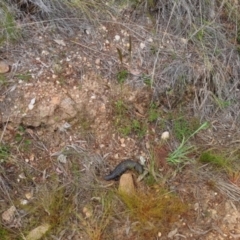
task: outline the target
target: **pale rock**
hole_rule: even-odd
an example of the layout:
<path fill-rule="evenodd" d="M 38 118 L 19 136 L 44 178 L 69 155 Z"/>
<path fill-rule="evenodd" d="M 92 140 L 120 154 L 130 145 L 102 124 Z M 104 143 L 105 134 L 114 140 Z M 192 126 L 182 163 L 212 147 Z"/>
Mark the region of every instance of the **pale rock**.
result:
<path fill-rule="evenodd" d="M 131 173 L 124 173 L 120 178 L 119 185 L 119 189 L 118 187 L 119 192 L 125 193 L 129 195 L 134 194 L 135 192 L 135 188 L 132 175 Z"/>
<path fill-rule="evenodd" d="M 171 239 L 177 234 L 178 230 L 178 228 L 175 228 L 175 229 L 169 232 L 167 236 L 167 237 Z"/>
<path fill-rule="evenodd" d="M 170 134 L 168 133 L 170 132 L 166 131 L 162 133 L 161 138 L 162 140 L 166 140 L 169 139 Z"/>
<path fill-rule="evenodd" d="M 85 218 L 90 218 L 93 214 L 93 210 L 90 206 L 86 206 L 84 207 L 83 208 L 83 212 L 85 216 Z"/>
<path fill-rule="evenodd" d="M 67 159 L 66 155 L 62 154 L 60 154 L 57 158 L 57 160 L 61 163 L 66 164 L 67 163 Z"/>
<path fill-rule="evenodd" d="M 50 225 L 46 223 L 46 224 L 41 225 L 37 227 L 30 231 L 28 235 L 26 236 L 26 240 L 36 240 L 41 239 L 46 232 L 50 229 Z"/>
<path fill-rule="evenodd" d="M 2 213 L 2 220 L 6 223 L 10 224 L 14 219 L 14 217 L 16 210 L 15 206 L 11 206 L 10 208 Z"/>
<path fill-rule="evenodd" d="M 25 193 L 25 195 L 26 199 L 30 200 L 33 196 L 32 192 L 29 192 Z"/>
<path fill-rule="evenodd" d="M 120 36 L 118 35 L 117 35 L 113 38 L 117 41 L 119 41 L 120 40 Z"/>
<path fill-rule="evenodd" d="M 146 43 L 140 43 L 140 48 L 143 49 L 146 47 L 145 44 Z"/>
<path fill-rule="evenodd" d="M 95 64 L 98 65 L 99 65 L 101 61 L 98 57 L 98 59 L 96 59 Z"/>
<path fill-rule="evenodd" d="M 2 61 L 0 61 L 0 73 L 5 73 L 9 72 L 10 68 L 10 67 L 6 62 Z"/>
<path fill-rule="evenodd" d="M 27 205 L 29 201 L 25 199 L 21 199 L 20 202 L 21 205 Z"/>

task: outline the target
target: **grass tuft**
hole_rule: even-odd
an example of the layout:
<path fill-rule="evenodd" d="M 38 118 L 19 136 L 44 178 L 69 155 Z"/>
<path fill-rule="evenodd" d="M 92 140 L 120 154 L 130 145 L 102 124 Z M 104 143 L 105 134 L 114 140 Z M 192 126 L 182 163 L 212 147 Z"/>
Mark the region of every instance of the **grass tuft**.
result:
<path fill-rule="evenodd" d="M 160 228 L 164 231 L 168 231 L 171 224 L 178 219 L 179 215 L 183 214 L 187 210 L 187 206 L 174 194 L 170 193 L 158 186 L 150 191 L 146 192 L 140 192 L 135 195 L 130 195 L 122 193 L 119 193 L 121 199 L 125 204 L 129 213 L 133 220 L 140 224 L 136 227 L 139 234 L 144 234 L 145 231 L 152 236 L 156 235 Z"/>

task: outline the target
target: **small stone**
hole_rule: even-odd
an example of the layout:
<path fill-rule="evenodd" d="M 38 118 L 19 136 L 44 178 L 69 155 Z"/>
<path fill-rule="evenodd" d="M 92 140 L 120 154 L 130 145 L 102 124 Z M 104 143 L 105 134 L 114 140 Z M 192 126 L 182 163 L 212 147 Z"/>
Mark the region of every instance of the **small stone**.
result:
<path fill-rule="evenodd" d="M 10 208 L 2 213 L 2 220 L 7 223 L 9 224 L 10 223 L 14 220 L 14 215 L 16 211 L 16 210 L 15 206 L 11 206 Z"/>
<path fill-rule="evenodd" d="M 140 43 L 140 48 L 143 49 L 146 47 L 144 43 Z"/>
<path fill-rule="evenodd" d="M 122 175 L 119 182 L 119 186 L 118 190 L 123 193 L 125 193 L 129 195 L 133 194 L 134 192 L 135 194 L 135 188 L 132 175 L 131 173 L 126 173 Z"/>
<path fill-rule="evenodd" d="M 166 140 L 169 139 L 169 135 L 170 136 L 168 131 L 166 131 L 162 133 L 161 138 L 162 140 Z"/>
<path fill-rule="evenodd" d="M 194 205 L 194 209 L 195 211 L 199 210 L 199 203 L 195 203 Z"/>
<path fill-rule="evenodd" d="M 21 199 L 20 202 L 21 205 L 27 205 L 28 204 L 28 200 L 24 199 Z"/>
<path fill-rule="evenodd" d="M 113 38 L 117 41 L 119 41 L 120 40 L 120 36 L 118 35 L 117 35 Z"/>
<path fill-rule="evenodd" d="M 93 212 L 91 208 L 92 207 L 86 206 L 83 208 L 83 213 L 84 213 L 86 218 L 90 218 L 92 216 Z"/>
<path fill-rule="evenodd" d="M 26 177 L 24 173 L 20 173 L 22 174 L 19 174 L 19 178 L 22 179 L 26 179 Z M 26 162 L 26 159 L 25 160 Z M 29 163 L 29 160 L 28 161 Z"/>
<path fill-rule="evenodd" d="M 57 160 L 61 163 L 66 164 L 67 162 L 67 158 L 64 154 L 60 154 L 57 158 Z"/>
<path fill-rule="evenodd" d="M 46 56 L 49 55 L 49 52 L 45 50 L 43 50 L 41 54 Z"/>
<path fill-rule="evenodd" d="M 26 236 L 26 240 L 37 240 L 41 239 L 46 232 L 50 229 L 50 225 L 48 224 L 44 224 L 42 225 L 41 225 L 37 227 L 30 231 L 28 235 Z"/>
<path fill-rule="evenodd" d="M 90 28 L 88 28 L 84 30 L 85 34 L 90 35 L 91 31 Z"/>
<path fill-rule="evenodd" d="M 30 192 L 29 192 L 25 194 L 26 199 L 28 199 L 28 200 L 32 198 L 33 196 L 34 195 Z"/>
<path fill-rule="evenodd" d="M 2 61 L 0 61 L 0 73 L 6 73 L 10 71 L 10 67 L 6 62 Z"/>
<path fill-rule="evenodd" d="M 98 65 L 99 65 L 101 61 L 98 57 L 98 59 L 96 59 L 95 64 Z"/>
<path fill-rule="evenodd" d="M 178 231 L 178 228 L 177 228 L 173 230 L 168 233 L 167 237 L 171 239 L 175 236 L 173 235 L 176 235 Z"/>
<path fill-rule="evenodd" d="M 187 44 L 188 42 L 188 40 L 184 38 L 180 38 L 180 40 L 183 44 Z"/>

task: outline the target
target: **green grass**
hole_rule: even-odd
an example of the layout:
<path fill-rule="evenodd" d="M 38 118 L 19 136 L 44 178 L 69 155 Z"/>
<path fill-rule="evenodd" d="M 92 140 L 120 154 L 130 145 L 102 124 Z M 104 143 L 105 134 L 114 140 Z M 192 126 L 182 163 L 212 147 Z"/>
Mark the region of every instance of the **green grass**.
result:
<path fill-rule="evenodd" d="M 29 82 L 30 81 L 32 77 L 30 73 L 28 72 L 25 73 L 17 74 L 14 76 L 20 80 L 27 82 Z"/>
<path fill-rule="evenodd" d="M 190 160 L 189 155 L 195 151 L 196 149 L 197 148 L 193 146 L 188 143 L 190 139 L 191 138 L 197 134 L 198 132 L 207 128 L 208 128 L 209 124 L 206 122 L 204 122 L 199 128 L 189 135 L 190 136 L 186 139 L 183 137 L 180 145 L 174 151 L 169 154 L 167 158 L 167 162 L 171 164 L 180 164 L 185 163 L 183 164 L 189 163 Z"/>
<path fill-rule="evenodd" d="M 151 103 L 149 107 L 148 114 L 148 121 L 150 122 L 154 122 L 159 118 L 160 114 L 158 109 L 156 105 L 157 104 Z"/>
<path fill-rule="evenodd" d="M 4 144 L 0 144 L 0 163 L 5 161 L 8 160 L 11 154 L 11 150 L 9 145 Z"/>
<path fill-rule="evenodd" d="M 10 240 L 11 239 L 9 235 L 7 230 L 1 227 L 0 228 L 0 239 L 3 240 Z"/>
<path fill-rule="evenodd" d="M 184 116 L 182 116 L 178 118 L 173 120 L 173 132 L 178 141 L 182 141 L 183 138 L 187 138 L 196 130 L 197 130 L 200 125 L 199 121 L 195 119 L 191 118 L 186 119 L 186 117 Z M 182 112 L 181 114 L 183 114 Z"/>
<path fill-rule="evenodd" d="M 142 78 L 144 83 L 149 87 L 151 87 L 153 82 L 152 78 L 151 77 L 147 75 L 143 75 Z"/>
<path fill-rule="evenodd" d="M 204 151 L 200 156 L 199 160 L 203 163 L 207 163 L 211 164 L 216 167 L 218 168 L 227 170 L 228 169 L 231 167 L 231 161 L 228 161 L 230 160 L 225 157 L 227 156 L 217 154 L 211 151 Z"/>
<path fill-rule="evenodd" d="M 133 116 L 131 116 L 130 111 L 131 111 L 128 105 L 123 100 L 120 100 L 116 101 L 113 107 L 114 117 L 114 123 L 118 132 L 124 136 L 128 136 L 132 134 L 136 134 L 137 136 L 141 138 L 146 134 L 147 128 L 145 122 L 138 119 Z"/>
<path fill-rule="evenodd" d="M 195 150 L 194 146 L 188 145 L 187 146 L 186 142 L 184 137 L 181 143 L 178 147 L 178 148 L 168 155 L 167 160 L 168 163 L 170 164 L 174 164 L 189 163 L 190 159 L 189 160 L 189 155 Z"/>
<path fill-rule="evenodd" d="M 7 78 L 5 74 L 0 73 L 0 87 L 2 85 L 6 85 L 8 83 Z"/>
<path fill-rule="evenodd" d="M 127 70 L 122 70 L 118 72 L 117 75 L 117 80 L 119 84 L 123 84 L 127 79 L 129 74 Z"/>
<path fill-rule="evenodd" d="M 0 45 L 2 45 L 6 42 L 18 40 L 20 37 L 21 36 L 20 31 L 16 24 L 14 13 L 10 11 L 9 5 L 5 3 L 0 3 L 1 12 L 0 19 Z"/>

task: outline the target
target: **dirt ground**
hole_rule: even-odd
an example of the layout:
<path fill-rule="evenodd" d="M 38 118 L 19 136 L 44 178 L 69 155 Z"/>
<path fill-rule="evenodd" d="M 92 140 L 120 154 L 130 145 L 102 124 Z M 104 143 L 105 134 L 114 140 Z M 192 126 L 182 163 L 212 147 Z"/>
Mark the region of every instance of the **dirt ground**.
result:
<path fill-rule="evenodd" d="M 16 50 L 3 53 L 13 69 L 7 74 L 8 84 L 2 85 L 0 102 L 1 120 L 1 143 L 7 144 L 11 150 L 9 161 L 1 160 L 1 190 L 4 194 L 0 200 L 2 218 L 1 223 L 17 240 L 16 233 L 20 236 L 26 236 L 27 232 L 41 223 L 29 224 L 34 218 L 44 220 L 37 208 L 28 212 L 24 206 L 23 201 L 32 206 L 45 191 L 51 191 L 60 186 L 69 186 L 69 192 L 73 191 L 73 187 L 78 188 L 74 210 L 81 212 L 88 202 L 97 197 L 95 187 L 99 186 L 106 191 L 112 191 L 118 187 L 118 182 L 107 182 L 102 178 L 122 160 L 130 158 L 138 161 L 142 157 L 149 166 L 153 156 L 158 174 L 158 183 L 179 197 L 187 205 L 188 210 L 169 225 L 167 229 L 159 229 L 156 235 L 138 235 L 133 229 L 133 222 L 126 212 L 117 217 L 113 214 L 113 230 L 106 229 L 107 236 L 99 239 L 213 239 L 240 239 L 240 208 L 239 201 L 240 193 L 238 175 L 230 181 L 226 174 L 196 160 L 198 156 L 192 156 L 192 162 L 180 169 L 167 163 L 166 158 L 176 144 L 169 119 L 165 125 L 160 125 L 150 121 L 142 135 L 137 131 L 127 135 L 119 133 L 116 118 L 118 111 L 116 104 L 120 100 L 128 105 L 128 115 L 141 122 L 147 118 L 150 103 L 154 100 L 152 89 L 146 84 L 132 85 L 127 81 L 120 85 L 115 74 L 118 65 L 121 71 L 121 65 L 115 48 L 126 43 L 118 41 L 118 36 L 127 42 L 125 29 L 115 28 L 110 23 L 101 25 L 98 29 L 98 35 L 94 34 L 95 38 L 90 33 L 82 32 L 71 38 L 62 36 L 36 35 L 26 49 L 26 45 L 15 45 Z M 85 222 L 76 220 L 73 216 L 67 224 L 67 228 L 56 231 L 42 239 L 95 239 L 83 230 L 88 227 Z M 198 134 L 194 140 L 200 148 L 205 149 L 226 144 L 228 138 L 225 132 L 220 133 L 216 131 L 221 120 L 210 121 L 212 128 Z M 4 214 L 13 205 L 18 209 L 13 218 L 3 219 Z M 168 113 L 163 103 L 157 103 L 157 110 L 162 113 L 160 118 L 164 120 Z M 137 69 L 128 68 L 133 78 L 146 70 L 139 65 Z M 170 131 L 170 138 L 166 144 L 160 144 L 163 131 Z M 235 138 L 234 149 L 239 143 L 235 130 L 227 129 L 228 134 Z M 139 189 L 148 188 L 144 180 L 137 184 Z M 76 168 L 81 177 L 76 178 L 72 171 Z M 45 206 L 45 215 L 51 215 L 49 209 Z M 2 153 L 9 153 L 7 149 L 1 149 Z M 80 179 L 83 181 L 80 185 L 76 182 Z M 48 190 L 44 189 L 40 186 L 48 186 Z M 95 51 L 97 45 L 100 51 Z M 95 188 L 90 184 L 94 182 Z M 65 196 L 65 202 L 69 199 Z M 72 227 L 68 227 L 71 221 Z M 58 179 L 56 184 L 55 175 Z"/>

